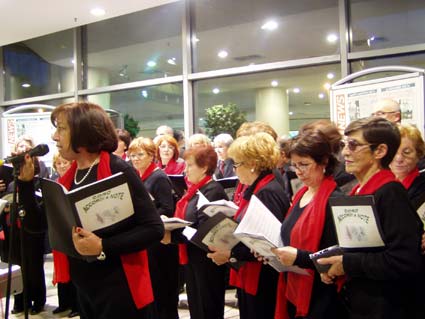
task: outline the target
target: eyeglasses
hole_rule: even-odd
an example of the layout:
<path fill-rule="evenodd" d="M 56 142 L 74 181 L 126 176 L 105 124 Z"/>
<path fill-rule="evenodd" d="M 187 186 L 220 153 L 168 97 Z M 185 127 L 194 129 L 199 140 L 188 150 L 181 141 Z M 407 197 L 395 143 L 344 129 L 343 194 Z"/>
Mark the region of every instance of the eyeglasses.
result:
<path fill-rule="evenodd" d="M 243 162 L 238 162 L 240 163 L 234 162 L 233 167 L 235 169 L 239 167 L 245 163 Z"/>
<path fill-rule="evenodd" d="M 297 170 L 303 172 L 307 171 L 308 169 L 313 163 L 302 163 L 296 164 L 298 163 L 292 163 L 290 167 L 292 171 L 293 171 Z"/>
<path fill-rule="evenodd" d="M 398 113 L 401 111 L 390 111 L 386 112 L 382 111 L 378 111 L 376 112 L 375 112 L 370 115 L 375 116 L 376 116 L 380 117 L 385 115 L 388 114 Z"/>
<path fill-rule="evenodd" d="M 145 153 L 138 153 L 136 154 L 130 154 L 129 157 L 131 160 L 137 159 L 140 159 L 144 157 L 145 155 Z"/>
<path fill-rule="evenodd" d="M 164 150 L 166 149 L 173 150 L 176 148 L 172 147 L 174 146 L 168 145 L 163 144 L 159 146 L 160 149 Z"/>
<path fill-rule="evenodd" d="M 341 140 L 340 145 L 341 149 L 345 148 L 347 145 L 347 147 L 351 152 L 355 152 L 356 151 L 358 147 L 365 146 L 371 146 L 374 144 L 364 143 L 359 143 L 358 141 L 351 139 L 350 140 L 342 141 Z"/>

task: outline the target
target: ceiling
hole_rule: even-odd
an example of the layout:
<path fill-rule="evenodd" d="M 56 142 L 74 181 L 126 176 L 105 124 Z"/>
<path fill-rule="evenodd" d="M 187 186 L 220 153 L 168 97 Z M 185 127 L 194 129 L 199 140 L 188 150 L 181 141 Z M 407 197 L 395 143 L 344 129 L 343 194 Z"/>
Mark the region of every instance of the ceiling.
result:
<path fill-rule="evenodd" d="M 0 34 L 0 46 L 37 37 L 59 31 L 122 15 L 173 2 L 179 0 L 126 0 L 122 1 L 112 0 L 75 0 L 71 1 L 59 0 L 0 0 L 0 19 L 1 23 Z M 102 7 L 107 13 L 100 18 L 90 14 L 90 10 L 95 7 Z"/>

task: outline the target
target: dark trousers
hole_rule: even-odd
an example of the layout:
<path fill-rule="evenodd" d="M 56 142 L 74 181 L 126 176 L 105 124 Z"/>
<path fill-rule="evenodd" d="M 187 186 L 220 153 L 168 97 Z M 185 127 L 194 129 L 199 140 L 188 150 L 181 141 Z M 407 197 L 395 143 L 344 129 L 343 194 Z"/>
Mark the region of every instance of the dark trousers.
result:
<path fill-rule="evenodd" d="M 72 309 L 72 311 L 79 311 L 78 301 L 77 298 L 76 289 L 73 283 L 71 282 L 67 282 L 69 283 L 59 283 L 57 284 L 58 296 L 58 303 L 60 308 L 65 309 Z"/>
<path fill-rule="evenodd" d="M 179 274 L 178 247 L 175 245 L 165 245 L 158 243 L 148 249 L 149 263 L 149 267 L 154 295 L 154 302 L 156 309 L 158 319 L 177 319 L 178 317 Z"/>
<path fill-rule="evenodd" d="M 188 298 L 190 317 L 196 319 L 223 319 L 224 315 L 225 278 L 225 266 L 218 266 L 205 256 L 207 253 L 195 247 L 189 251 L 189 263 L 185 265 L 186 287 Z M 199 251 L 196 252 L 192 251 L 195 249 Z"/>
<path fill-rule="evenodd" d="M 247 293 L 241 289 L 237 289 L 238 302 L 240 313 L 240 319 L 273 319 L 275 310 L 278 274 L 274 269 L 269 266 L 264 265 L 261 270 L 257 293 L 255 296 Z"/>

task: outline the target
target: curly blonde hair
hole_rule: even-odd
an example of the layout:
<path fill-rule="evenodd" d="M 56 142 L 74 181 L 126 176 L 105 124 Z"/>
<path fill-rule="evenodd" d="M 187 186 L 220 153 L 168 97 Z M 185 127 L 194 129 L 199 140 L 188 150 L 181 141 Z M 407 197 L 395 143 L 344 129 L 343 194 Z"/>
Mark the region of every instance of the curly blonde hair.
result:
<path fill-rule="evenodd" d="M 241 162 L 253 164 L 257 172 L 260 172 L 276 168 L 280 155 L 279 148 L 276 142 L 270 134 L 260 132 L 252 135 L 239 137 L 232 143 L 228 151 L 229 156 L 236 162 Z"/>

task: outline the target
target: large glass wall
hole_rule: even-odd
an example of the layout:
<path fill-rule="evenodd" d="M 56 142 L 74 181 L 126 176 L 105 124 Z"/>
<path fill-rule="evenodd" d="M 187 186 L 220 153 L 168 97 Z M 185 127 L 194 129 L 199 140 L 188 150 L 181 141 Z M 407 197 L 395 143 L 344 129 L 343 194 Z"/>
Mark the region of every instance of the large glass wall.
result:
<path fill-rule="evenodd" d="M 394 47 L 421 43 L 425 43 L 425 18 L 425 1 L 421 0 L 366 0 L 352 0 L 350 5 L 351 21 L 351 48 L 352 52 Z"/>
<path fill-rule="evenodd" d="M 91 95 L 87 97 L 88 100 L 101 105 L 105 108 L 117 111 L 120 119 L 116 121 L 117 126 L 128 125 L 134 121 L 138 123 L 138 135 L 148 137 L 154 137 L 156 128 L 161 125 L 167 125 L 176 129 L 183 129 L 183 96 L 181 84 L 166 84 L 152 87 L 146 87 L 130 90 L 120 91 L 95 95 Z"/>
<path fill-rule="evenodd" d="M 192 37 L 194 62 L 194 71 L 203 71 L 286 60 L 335 54 L 339 53 L 338 0 L 317 1 L 307 0 L 292 0 L 288 1 L 274 0 L 230 0 L 202 0 L 193 2 L 194 13 L 193 17 L 194 25 Z"/>
<path fill-rule="evenodd" d="M 13 100 L 51 94 L 74 91 L 73 74 L 73 40 L 73 29 L 64 31 L 8 45 L 3 47 L 4 101 Z"/>
<path fill-rule="evenodd" d="M 178 75 L 182 73 L 181 34 L 181 24 L 184 2 L 180 1 L 162 6 L 91 24 L 87 26 L 86 41 L 88 73 L 87 88 L 91 88 L 156 78 Z"/>
<path fill-rule="evenodd" d="M 287 134 L 291 131 L 296 131 L 300 125 L 316 119 L 329 118 L 329 101 L 328 90 L 331 84 L 340 78 L 339 64 L 332 64 L 271 72 L 198 81 L 195 85 L 196 98 L 195 103 L 195 109 L 196 129 L 204 127 L 205 110 L 211 106 L 233 104 L 246 114 L 247 120 L 262 120 L 268 122 L 281 134 Z"/>
<path fill-rule="evenodd" d="M 377 66 L 402 65 L 425 68 L 425 2 L 418 0 L 292 0 L 288 1 L 274 0 L 182 0 L 165 5 L 2 47 L 0 82 L 0 105 L 4 110 L 29 103 L 43 103 L 47 100 L 66 101 L 86 98 L 103 106 L 110 114 L 117 126 L 135 122 L 139 135 L 153 136 L 156 127 L 163 124 L 182 129 L 188 134 L 204 127 L 205 110 L 214 105 L 236 104 L 246 114 L 248 120 L 262 120 L 271 123 L 281 135 L 296 130 L 305 122 L 330 116 L 328 89 L 333 82 L 351 73 Z M 369 75 L 366 79 L 396 74 L 389 72 Z M 78 41 L 73 44 L 74 32 Z M 75 68 L 74 63 L 82 67 Z"/>

